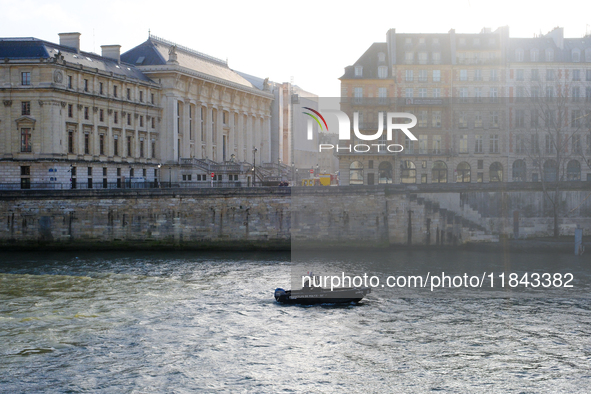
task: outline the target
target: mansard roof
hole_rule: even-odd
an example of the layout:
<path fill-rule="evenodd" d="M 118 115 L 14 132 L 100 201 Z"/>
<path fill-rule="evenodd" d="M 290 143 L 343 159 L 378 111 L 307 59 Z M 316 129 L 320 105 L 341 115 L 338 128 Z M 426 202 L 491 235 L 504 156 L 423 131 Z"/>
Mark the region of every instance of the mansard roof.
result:
<path fill-rule="evenodd" d="M 176 50 L 177 60 L 179 66 L 187 69 L 249 88 L 260 90 L 237 72 L 229 68 L 226 61 L 222 60 L 176 44 L 150 34 L 148 40 L 121 55 L 121 59 L 138 67 L 149 66 L 164 66 L 168 64 L 169 54 L 171 47 L 175 46 Z"/>
<path fill-rule="evenodd" d="M 0 59 L 17 60 L 27 61 L 32 60 L 49 59 L 55 57 L 58 53 L 63 56 L 65 61 L 71 64 L 80 65 L 87 68 L 91 68 L 116 75 L 135 79 L 153 82 L 137 68 L 131 64 L 127 64 L 123 62 L 118 63 L 116 60 L 104 57 L 94 53 L 81 51 L 77 52 L 74 48 L 56 44 L 35 38 L 30 37 L 28 38 L 0 38 Z"/>

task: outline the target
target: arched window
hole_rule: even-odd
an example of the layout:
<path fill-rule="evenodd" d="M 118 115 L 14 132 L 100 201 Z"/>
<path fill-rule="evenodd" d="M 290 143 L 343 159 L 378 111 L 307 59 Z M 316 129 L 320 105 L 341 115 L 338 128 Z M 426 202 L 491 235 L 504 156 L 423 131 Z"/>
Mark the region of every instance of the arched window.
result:
<path fill-rule="evenodd" d="M 543 166 L 544 170 L 544 180 L 550 182 L 554 182 L 558 180 L 558 167 L 556 161 L 551 159 L 545 161 Z"/>
<path fill-rule="evenodd" d="M 519 159 L 519 160 L 514 161 L 512 168 L 512 178 L 513 182 L 525 182 L 526 180 L 526 164 L 524 160 Z"/>
<path fill-rule="evenodd" d="M 572 181 L 580 181 L 581 179 L 581 166 L 578 160 L 572 160 L 568 162 L 567 167 L 567 180 Z"/>
<path fill-rule="evenodd" d="M 432 183 L 447 183 L 447 165 L 442 161 L 437 161 L 433 163 L 432 174 Z"/>
<path fill-rule="evenodd" d="M 364 168 L 361 162 L 357 161 L 355 161 L 350 165 L 349 184 L 352 185 L 362 185 L 364 176 L 363 175 L 363 170 Z"/>
<path fill-rule="evenodd" d="M 384 161 L 380 163 L 379 168 L 379 176 L 378 183 L 381 184 L 389 184 L 393 183 L 393 171 L 392 164 L 389 162 Z"/>
<path fill-rule="evenodd" d="M 400 165 L 401 169 L 401 183 L 416 183 L 416 168 L 413 162 L 409 160 L 402 160 Z"/>
<path fill-rule="evenodd" d="M 495 162 L 490 165 L 489 170 L 489 181 L 492 182 L 502 182 L 503 180 L 503 169 L 502 165 L 498 162 Z"/>
<path fill-rule="evenodd" d="M 459 183 L 470 183 L 471 181 L 471 169 L 470 165 L 466 162 L 461 162 L 457 167 L 456 182 Z"/>

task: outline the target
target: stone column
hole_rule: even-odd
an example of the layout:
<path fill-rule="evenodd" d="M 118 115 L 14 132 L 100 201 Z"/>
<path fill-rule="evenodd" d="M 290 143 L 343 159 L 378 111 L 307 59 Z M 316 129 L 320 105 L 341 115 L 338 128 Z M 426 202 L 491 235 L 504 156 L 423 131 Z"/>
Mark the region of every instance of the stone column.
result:
<path fill-rule="evenodd" d="M 270 116 L 266 115 L 265 115 L 263 119 L 263 134 L 264 138 L 263 138 L 265 149 L 265 155 L 266 159 L 264 159 L 268 162 L 272 162 L 271 141 L 271 127 Z"/>
<path fill-rule="evenodd" d="M 253 124 L 252 120 L 253 118 L 248 114 L 246 114 L 246 119 L 245 117 L 246 125 L 246 131 L 247 135 L 246 144 L 246 157 L 247 157 L 246 161 L 252 164 L 253 162 L 252 150 L 255 145 L 255 143 L 253 139 Z"/>
<path fill-rule="evenodd" d="M 235 111 L 237 119 L 237 125 L 235 125 L 235 131 L 236 135 L 235 138 L 237 142 L 237 153 L 236 151 L 238 161 L 245 161 L 244 152 L 244 137 L 245 139 L 243 120 L 243 115 L 239 111 Z"/>
<path fill-rule="evenodd" d="M 205 149 L 206 158 L 212 159 L 213 140 L 212 121 L 211 117 L 212 113 L 212 109 L 210 106 L 206 106 L 204 111 L 205 117 L 204 121 L 205 125 L 205 141 L 206 151 Z"/>
<path fill-rule="evenodd" d="M 217 113 L 216 129 L 215 131 L 217 135 L 217 149 L 216 156 L 217 162 L 223 162 L 223 113 L 224 111 L 222 107 L 219 107 Z"/>
<path fill-rule="evenodd" d="M 236 128 L 235 122 L 236 118 L 235 113 L 234 111 L 229 111 L 229 126 L 230 128 L 228 142 L 229 147 L 228 148 L 228 159 L 231 159 L 231 155 L 234 154 L 237 160 L 236 143 L 236 136 L 235 138 Z"/>

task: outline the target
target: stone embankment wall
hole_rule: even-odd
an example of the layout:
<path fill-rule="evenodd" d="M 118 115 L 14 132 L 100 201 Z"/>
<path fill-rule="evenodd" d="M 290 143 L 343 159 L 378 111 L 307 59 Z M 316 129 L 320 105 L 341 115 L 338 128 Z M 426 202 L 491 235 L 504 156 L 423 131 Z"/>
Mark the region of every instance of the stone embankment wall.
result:
<path fill-rule="evenodd" d="M 305 246 L 321 245 L 374 246 L 401 245 L 458 245 L 475 242 L 497 242 L 501 239 L 543 237 L 552 235 L 553 223 L 551 205 L 538 184 L 515 184 L 451 185 L 408 185 L 284 188 L 122 190 L 0 191 L 0 245 L 26 248 L 37 245 L 46 247 L 143 248 L 289 248 L 292 243 Z M 572 235 L 577 227 L 584 228 L 584 235 L 591 234 L 591 183 L 574 182 L 565 185 L 559 196 L 560 217 L 559 226 L 562 235 Z"/>

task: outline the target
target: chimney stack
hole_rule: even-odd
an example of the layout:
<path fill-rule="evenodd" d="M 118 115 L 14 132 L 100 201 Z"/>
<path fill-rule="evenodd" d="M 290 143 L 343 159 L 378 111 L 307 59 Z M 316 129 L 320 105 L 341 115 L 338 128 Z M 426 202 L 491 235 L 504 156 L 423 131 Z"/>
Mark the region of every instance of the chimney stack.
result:
<path fill-rule="evenodd" d="M 101 48 L 102 52 L 102 56 L 108 58 L 115 60 L 118 64 L 120 61 L 120 50 L 121 46 L 119 45 L 102 45 Z"/>
<path fill-rule="evenodd" d="M 74 32 L 72 33 L 60 33 L 58 34 L 60 38 L 60 45 L 72 48 L 74 48 L 78 54 L 80 51 L 80 37 L 81 33 L 78 33 Z"/>

